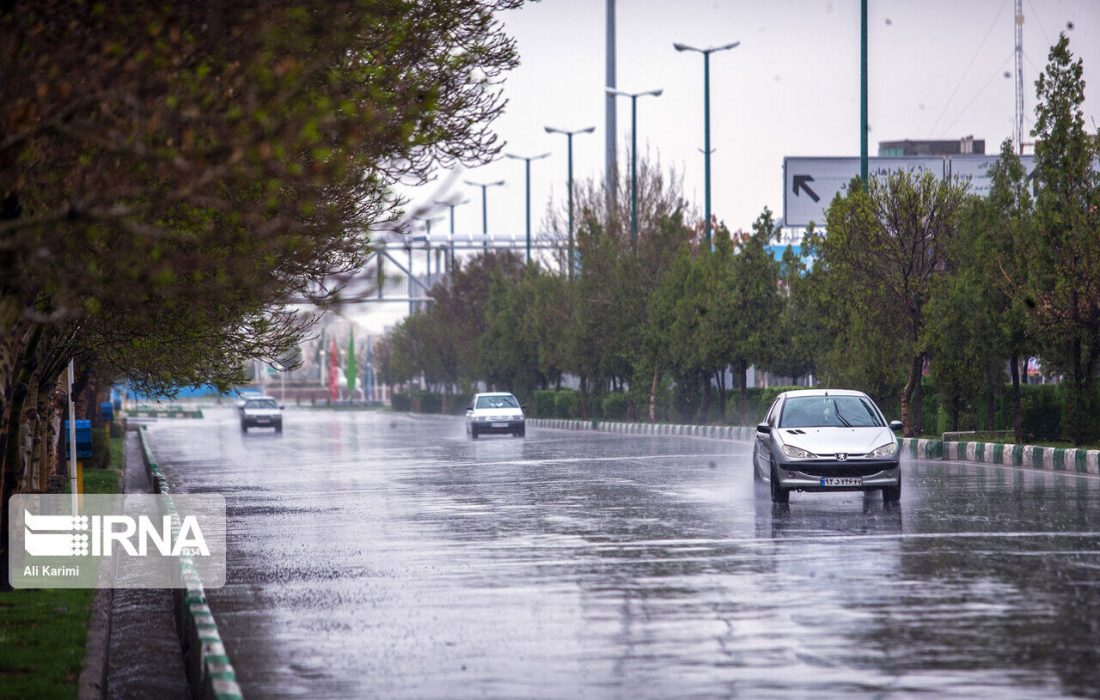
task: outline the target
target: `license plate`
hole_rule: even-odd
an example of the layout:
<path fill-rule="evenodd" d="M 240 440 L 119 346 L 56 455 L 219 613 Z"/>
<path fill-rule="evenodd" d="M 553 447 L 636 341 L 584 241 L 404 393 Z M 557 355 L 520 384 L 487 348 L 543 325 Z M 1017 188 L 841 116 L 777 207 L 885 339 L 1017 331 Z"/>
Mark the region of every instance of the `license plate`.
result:
<path fill-rule="evenodd" d="M 270 422 L 270 419 L 264 418 L 260 418 L 256 419 L 257 424 L 258 423 L 266 423 Z"/>
<path fill-rule="evenodd" d="M 823 487 L 840 487 L 861 486 L 863 485 L 863 481 L 862 477 L 845 477 L 841 478 L 824 478 L 820 479 L 820 485 Z"/>
<path fill-rule="evenodd" d="M 506 422 L 496 422 L 491 424 L 491 427 L 496 428 L 506 428 L 510 425 Z"/>

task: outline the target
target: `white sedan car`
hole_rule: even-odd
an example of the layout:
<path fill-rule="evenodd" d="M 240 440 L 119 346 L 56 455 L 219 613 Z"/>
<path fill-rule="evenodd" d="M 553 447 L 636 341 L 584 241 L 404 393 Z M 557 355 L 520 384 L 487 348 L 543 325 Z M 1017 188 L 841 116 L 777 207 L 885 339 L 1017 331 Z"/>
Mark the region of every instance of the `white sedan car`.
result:
<path fill-rule="evenodd" d="M 899 443 L 894 433 L 903 427 L 899 421 L 887 422 L 874 402 L 863 392 L 830 389 L 789 391 L 779 395 L 769 410 L 764 422 L 758 425 L 753 456 L 754 478 L 769 483 L 772 501 L 787 504 L 791 491 L 819 492 L 860 490 L 864 491 L 881 490 L 885 502 L 898 502 L 901 494 L 901 477 L 899 461 Z"/>
<path fill-rule="evenodd" d="M 516 437 L 525 437 L 525 420 L 523 410 L 515 396 L 510 393 L 500 392 L 496 393 L 479 393 L 474 396 L 466 412 L 466 431 L 473 440 L 484 434 L 510 434 Z"/>

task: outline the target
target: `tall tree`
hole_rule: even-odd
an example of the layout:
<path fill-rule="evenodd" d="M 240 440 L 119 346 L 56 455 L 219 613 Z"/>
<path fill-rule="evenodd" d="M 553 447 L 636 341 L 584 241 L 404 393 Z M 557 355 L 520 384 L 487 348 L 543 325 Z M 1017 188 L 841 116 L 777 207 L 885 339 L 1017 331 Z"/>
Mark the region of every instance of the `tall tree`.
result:
<path fill-rule="evenodd" d="M 912 436 L 919 430 L 919 420 L 914 420 L 913 399 L 921 380 L 927 348 L 922 337 L 927 318 L 926 307 L 934 288 L 944 278 L 949 244 L 955 238 L 958 212 L 965 198 L 966 186 L 953 180 L 940 180 L 930 173 L 915 176 L 907 172 L 896 172 L 881 178 L 872 178 L 865 189 L 858 179 L 853 179 L 845 196 L 836 198 L 829 207 L 827 215 L 827 232 L 822 244 L 834 281 L 840 283 L 836 304 L 847 305 L 852 295 L 862 295 L 866 307 L 875 306 L 902 322 L 902 337 L 896 339 L 900 353 L 908 362 L 907 378 L 901 393 L 901 412 L 905 435 Z"/>
<path fill-rule="evenodd" d="M 1034 236 L 1028 249 L 1025 299 L 1039 328 L 1045 362 L 1068 375 L 1069 394 L 1067 424 L 1069 436 L 1078 445 L 1100 435 L 1100 400 L 1096 397 L 1095 380 L 1100 354 L 1100 174 L 1093 167 L 1100 152 L 1100 136 L 1086 133 L 1081 105 L 1084 101 L 1083 65 L 1070 51 L 1068 37 L 1063 33 L 1049 54 L 1047 66 L 1037 81 L 1036 125 L 1031 134 L 1036 138 L 1036 177 L 1038 188 L 1035 206 Z"/>
<path fill-rule="evenodd" d="M 423 179 L 436 164 L 483 163 L 500 150 L 490 125 L 503 106 L 497 79 L 517 62 L 514 46 L 492 14 L 520 0 L 341 0 L 312 6 L 277 0 L 185 3 L 134 2 L 115 8 L 99 3 L 10 2 L 0 5 L 0 247 L 0 499 L 6 512 L 8 497 L 50 452 L 39 448 L 56 410 L 40 398 L 52 394 L 69 356 L 166 391 L 173 385 L 232 382 L 244 357 L 279 358 L 308 327 L 311 320 L 285 310 L 288 302 L 326 297 L 328 277 L 357 269 L 368 242 L 363 232 L 396 219 L 401 208 L 391 186 L 399 179 Z"/>

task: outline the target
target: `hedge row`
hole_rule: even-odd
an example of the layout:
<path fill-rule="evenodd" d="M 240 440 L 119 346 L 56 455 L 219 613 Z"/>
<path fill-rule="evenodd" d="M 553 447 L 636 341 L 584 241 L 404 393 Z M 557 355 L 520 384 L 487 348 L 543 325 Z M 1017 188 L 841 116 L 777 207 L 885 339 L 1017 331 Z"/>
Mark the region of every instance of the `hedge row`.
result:
<path fill-rule="evenodd" d="M 724 417 L 716 393 L 706 414 L 702 416 L 702 398 L 698 393 L 663 384 L 658 391 L 655 409 L 657 423 L 753 425 L 761 421 L 771 403 L 779 393 L 801 387 L 780 386 L 765 388 L 750 388 L 744 396 L 736 390 L 727 394 Z M 988 403 L 960 407 L 958 426 L 954 425 L 950 411 L 928 381 L 922 387 L 922 423 L 919 434 L 937 435 L 954 430 L 1011 430 L 1013 421 L 1010 393 L 1008 386 L 994 397 L 994 426 L 987 426 Z M 1067 392 L 1064 385 L 1033 385 L 1021 385 L 1021 403 L 1024 436 L 1030 442 L 1056 441 L 1068 433 L 1065 424 Z M 590 395 L 588 419 L 624 421 L 630 420 L 647 421 L 649 413 L 649 391 L 629 391 Z M 581 419 L 581 394 L 571 389 L 535 390 L 529 397 L 520 397 L 530 418 Z M 410 394 L 395 393 L 392 398 L 393 410 L 461 415 L 473 397 L 465 394 L 446 395 L 429 392 L 414 392 Z M 879 402 L 888 419 L 900 418 L 900 409 L 896 400 Z"/>

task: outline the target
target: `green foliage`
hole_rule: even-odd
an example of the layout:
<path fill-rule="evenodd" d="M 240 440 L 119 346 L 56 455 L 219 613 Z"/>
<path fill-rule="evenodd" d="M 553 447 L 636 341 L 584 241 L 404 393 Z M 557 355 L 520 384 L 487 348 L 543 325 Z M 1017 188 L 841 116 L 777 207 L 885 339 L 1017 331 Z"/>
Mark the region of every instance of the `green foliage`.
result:
<path fill-rule="evenodd" d="M 630 398 L 628 394 L 621 392 L 612 392 L 605 395 L 602 400 L 602 417 L 606 420 L 620 421 L 625 420 L 628 416 L 628 411 L 630 404 Z"/>
<path fill-rule="evenodd" d="M 409 394 L 401 393 L 393 393 L 391 396 L 391 405 L 393 410 L 400 412 L 409 412 L 412 408 L 412 398 Z"/>
<path fill-rule="evenodd" d="M 554 390 L 537 390 L 533 392 L 533 398 L 530 410 L 530 415 L 539 418 L 551 418 L 556 416 L 556 400 L 557 392 Z"/>
<path fill-rule="evenodd" d="M 1053 441 L 1062 438 L 1063 413 L 1066 393 L 1062 387 L 1057 385 L 1027 385 L 1022 393 L 1022 398 L 1025 439 L 1029 441 Z"/>
<path fill-rule="evenodd" d="M 554 408 L 554 416 L 558 418 L 576 418 L 580 417 L 580 393 L 576 391 L 567 389 L 561 389 L 556 392 Z"/>
<path fill-rule="evenodd" d="M 441 413 L 443 401 L 442 395 L 430 392 L 422 391 L 413 394 L 410 403 L 410 410 L 423 413 Z"/>
<path fill-rule="evenodd" d="M 1050 51 L 1048 64 L 1037 82 L 1036 126 L 1031 134 L 1036 137 L 1036 177 L 1038 189 L 1026 263 L 1026 277 L 1018 296 L 1022 296 L 1035 321 L 1047 366 L 1054 367 L 1066 376 L 1068 389 L 1067 420 L 1069 436 L 1077 445 L 1100 438 L 1100 425 L 1094 418 L 1100 411 L 1095 389 L 1100 356 L 1100 175 L 1092 167 L 1100 153 L 1100 139 L 1086 132 L 1082 108 L 1085 84 L 1081 59 L 1074 60 L 1065 33 Z"/>

